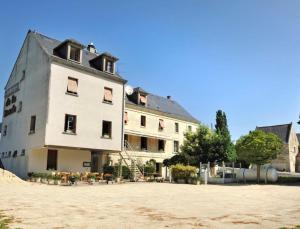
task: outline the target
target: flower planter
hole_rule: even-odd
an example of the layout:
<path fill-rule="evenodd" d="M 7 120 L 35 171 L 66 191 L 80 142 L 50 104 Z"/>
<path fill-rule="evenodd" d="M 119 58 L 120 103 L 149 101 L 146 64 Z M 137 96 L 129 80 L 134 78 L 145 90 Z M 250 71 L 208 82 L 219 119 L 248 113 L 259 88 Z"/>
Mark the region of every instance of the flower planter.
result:
<path fill-rule="evenodd" d="M 41 182 L 41 178 L 38 177 L 34 179 L 36 183 L 37 182 L 40 183 Z"/>
<path fill-rule="evenodd" d="M 53 179 L 49 179 L 48 182 L 49 185 L 54 185 L 54 180 Z"/>
<path fill-rule="evenodd" d="M 54 180 L 54 185 L 60 185 L 61 184 L 61 180 Z"/>
<path fill-rule="evenodd" d="M 181 184 L 185 184 L 186 183 L 185 179 L 177 179 L 177 182 L 175 183 Z"/>

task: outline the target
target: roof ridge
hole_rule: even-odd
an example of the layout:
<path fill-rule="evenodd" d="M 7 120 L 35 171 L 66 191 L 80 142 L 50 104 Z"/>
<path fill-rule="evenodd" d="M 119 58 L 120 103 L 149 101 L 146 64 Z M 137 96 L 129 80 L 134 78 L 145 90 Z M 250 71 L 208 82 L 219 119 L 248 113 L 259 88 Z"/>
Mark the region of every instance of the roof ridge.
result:
<path fill-rule="evenodd" d="M 287 126 L 292 125 L 292 121 L 291 123 L 283 124 L 272 125 L 264 126 L 257 126 L 257 128 L 267 127 L 271 127 L 282 126 Z"/>

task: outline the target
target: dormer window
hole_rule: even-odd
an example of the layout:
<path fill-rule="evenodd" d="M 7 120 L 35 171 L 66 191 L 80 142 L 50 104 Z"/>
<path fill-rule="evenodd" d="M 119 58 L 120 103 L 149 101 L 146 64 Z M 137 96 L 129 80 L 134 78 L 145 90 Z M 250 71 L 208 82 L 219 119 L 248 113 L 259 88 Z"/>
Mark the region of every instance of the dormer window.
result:
<path fill-rule="evenodd" d="M 81 62 L 80 59 L 80 52 L 81 52 L 80 48 L 77 48 L 73 46 L 70 46 L 70 52 L 69 59 L 74 61 Z"/>
<path fill-rule="evenodd" d="M 115 74 L 115 62 L 119 59 L 110 54 L 105 52 L 91 60 L 90 61 L 91 65 L 95 68 L 101 71 L 113 74 Z"/>
<path fill-rule="evenodd" d="M 77 41 L 73 39 L 68 39 L 58 45 L 53 51 L 53 54 L 60 57 L 61 58 L 65 59 L 79 63 L 81 63 L 82 55 L 82 49 L 85 47 Z"/>
<path fill-rule="evenodd" d="M 110 73 L 114 73 L 113 64 L 113 62 L 109 60 L 106 61 L 105 71 Z"/>
<path fill-rule="evenodd" d="M 147 100 L 146 95 L 141 95 L 140 93 L 140 104 L 144 106 L 146 106 L 147 102 Z"/>

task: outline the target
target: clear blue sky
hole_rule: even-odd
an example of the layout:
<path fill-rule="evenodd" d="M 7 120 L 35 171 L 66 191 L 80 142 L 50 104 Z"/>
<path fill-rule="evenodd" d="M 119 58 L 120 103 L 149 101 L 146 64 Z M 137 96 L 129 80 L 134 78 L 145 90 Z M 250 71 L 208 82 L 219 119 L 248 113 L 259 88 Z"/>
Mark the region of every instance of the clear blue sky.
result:
<path fill-rule="evenodd" d="M 3 105 L 3 90 L 28 29 L 34 29 L 49 36 L 62 40 L 72 37 L 86 44 L 93 41 L 99 51 L 108 51 L 119 57 L 118 68 L 121 74 L 132 86 L 140 86 L 152 93 L 164 96 L 170 95 L 201 121 L 206 124 L 214 123 L 216 110 L 221 109 L 226 112 L 232 136 L 235 139 L 260 125 L 278 124 L 298 121 L 300 110 L 300 0 L 248 0 L 243 1 L 233 0 L 179 0 L 93 1 L 10 1 L 1 2 L 0 13 L 0 73 L 1 77 L 0 110 Z"/>

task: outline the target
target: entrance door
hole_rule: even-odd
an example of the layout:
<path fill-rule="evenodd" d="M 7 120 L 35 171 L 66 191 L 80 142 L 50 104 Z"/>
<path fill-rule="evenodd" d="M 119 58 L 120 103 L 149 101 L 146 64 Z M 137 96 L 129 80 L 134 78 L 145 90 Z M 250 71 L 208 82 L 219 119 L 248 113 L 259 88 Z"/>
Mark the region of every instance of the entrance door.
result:
<path fill-rule="evenodd" d="M 99 170 L 99 159 L 100 153 L 95 151 L 91 151 L 91 172 L 98 172 Z"/>

